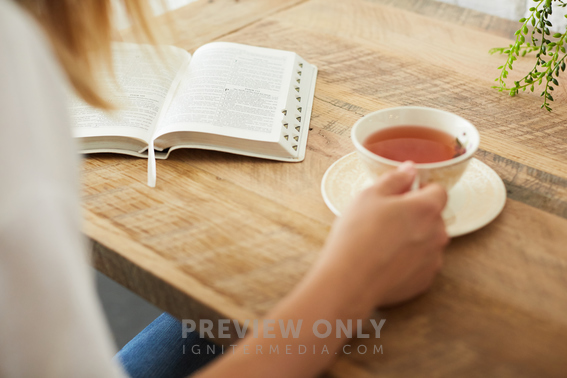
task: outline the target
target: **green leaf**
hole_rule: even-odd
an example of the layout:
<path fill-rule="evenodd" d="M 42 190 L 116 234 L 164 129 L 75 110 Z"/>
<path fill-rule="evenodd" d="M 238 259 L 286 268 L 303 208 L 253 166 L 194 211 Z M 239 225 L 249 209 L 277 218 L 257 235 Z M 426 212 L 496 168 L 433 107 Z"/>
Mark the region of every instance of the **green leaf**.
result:
<path fill-rule="evenodd" d="M 551 112 L 550 102 L 555 100 L 551 94 L 558 85 L 558 81 L 560 70 L 564 72 L 567 68 L 567 32 L 563 33 L 549 30 L 554 28 L 550 17 L 555 7 L 567 7 L 567 0 L 533 0 L 534 6 L 530 7 L 530 15 L 520 18 L 519 22 L 523 24 L 515 31 L 516 41 L 507 47 L 490 49 L 489 54 L 506 54 L 507 58 L 504 64 L 499 66 L 500 76 L 496 78 L 494 87 L 500 92 L 507 91 L 511 97 L 519 95 L 520 87 L 524 92 L 528 89 L 533 93 L 536 85 L 541 85 L 545 79 L 544 91 L 540 94 L 544 99 L 541 107 Z M 513 88 L 508 87 L 507 82 L 509 71 L 513 71 L 513 64 L 520 56 L 524 57 L 533 51 L 536 56 L 533 68 L 521 79 L 513 81 Z M 567 11 L 563 11 L 564 15 L 567 19 Z M 531 23 L 532 29 L 528 28 Z"/>

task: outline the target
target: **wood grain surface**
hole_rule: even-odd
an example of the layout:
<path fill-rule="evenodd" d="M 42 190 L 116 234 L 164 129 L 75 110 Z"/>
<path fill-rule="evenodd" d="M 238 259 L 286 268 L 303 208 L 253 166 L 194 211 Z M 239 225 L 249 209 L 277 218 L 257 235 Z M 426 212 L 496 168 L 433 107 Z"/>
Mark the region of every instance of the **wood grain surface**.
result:
<path fill-rule="evenodd" d="M 158 161 L 158 187 L 146 187 L 146 160 L 113 155 L 91 155 L 85 159 L 83 179 L 84 231 L 93 243 L 94 263 L 99 270 L 178 318 L 207 319 L 228 318 L 242 320 L 261 316 L 293 288 L 316 259 L 334 218 L 323 202 L 319 188 L 324 171 L 337 159 L 354 150 L 349 137 L 350 128 L 362 115 L 387 107 L 403 105 L 429 106 L 454 112 L 472 121 L 481 132 L 481 149 L 476 157 L 491 166 L 505 180 L 510 198 L 502 214 L 491 224 L 477 232 L 453 240 L 447 251 L 446 264 L 430 293 L 403 306 L 376 313 L 375 317 L 387 319 L 381 339 L 352 340 L 352 347 L 383 345 L 383 354 L 354 354 L 341 356 L 327 374 L 339 377 L 429 377 L 560 377 L 567 371 L 567 218 L 567 95 L 564 87 L 558 88 L 553 114 L 539 110 L 540 96 L 524 93 L 514 99 L 490 88 L 503 57 L 487 55 L 490 47 L 507 45 L 517 24 L 479 13 L 427 0 L 270 1 L 266 0 L 215 0 L 192 3 L 159 22 L 175 22 L 176 32 L 167 36 L 167 42 L 192 51 L 205 41 L 222 40 L 295 51 L 319 68 L 307 155 L 303 164 L 280 163 L 215 152 L 194 150 L 176 150 L 167 161 Z M 514 73 L 528 69 L 533 60 L 518 61 Z"/>

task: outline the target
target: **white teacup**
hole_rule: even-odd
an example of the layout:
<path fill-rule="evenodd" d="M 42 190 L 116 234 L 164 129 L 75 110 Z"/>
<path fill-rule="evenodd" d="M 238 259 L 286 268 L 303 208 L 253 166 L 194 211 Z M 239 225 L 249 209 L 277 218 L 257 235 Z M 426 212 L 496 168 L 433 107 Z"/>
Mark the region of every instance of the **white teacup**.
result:
<path fill-rule="evenodd" d="M 403 107 L 389 108 L 370 113 L 357 121 L 351 131 L 351 138 L 366 171 L 374 180 L 387 171 L 397 168 L 402 162 L 391 160 L 380 156 L 370 151 L 363 146 L 364 141 L 373 133 L 388 128 L 407 125 L 427 127 L 442 131 L 455 137 L 466 149 L 466 153 L 451 159 L 434 163 L 416 164 L 420 184 L 437 183 L 441 185 L 448 191 L 457 183 L 466 169 L 471 158 L 479 147 L 480 137 L 476 128 L 468 121 L 457 115 L 441 110 L 423 107 L 415 107 Z"/>

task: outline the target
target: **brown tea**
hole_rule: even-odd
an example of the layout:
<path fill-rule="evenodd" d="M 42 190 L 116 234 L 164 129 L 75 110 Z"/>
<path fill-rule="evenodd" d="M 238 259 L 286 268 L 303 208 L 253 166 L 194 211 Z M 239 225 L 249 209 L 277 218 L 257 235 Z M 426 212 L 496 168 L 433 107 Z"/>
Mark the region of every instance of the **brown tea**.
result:
<path fill-rule="evenodd" d="M 397 126 L 378 131 L 370 135 L 363 143 L 364 147 L 375 154 L 388 159 L 402 162 L 410 160 L 416 163 L 433 163 L 452 159 L 465 153 L 465 149 L 455 137 L 447 133 L 427 127 L 407 125 L 408 126 Z"/>

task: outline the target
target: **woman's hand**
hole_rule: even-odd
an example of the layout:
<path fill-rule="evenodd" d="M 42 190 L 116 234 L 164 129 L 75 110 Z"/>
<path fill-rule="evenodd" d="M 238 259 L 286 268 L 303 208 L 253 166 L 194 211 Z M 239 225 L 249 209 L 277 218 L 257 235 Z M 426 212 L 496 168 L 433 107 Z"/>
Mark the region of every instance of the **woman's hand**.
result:
<path fill-rule="evenodd" d="M 442 251 L 449 241 L 441 213 L 447 202 L 446 191 L 439 185 L 428 185 L 416 191 L 409 191 L 417 172 L 413 164 L 408 162 L 399 167 L 398 170 L 385 174 L 376 184 L 363 191 L 341 218 L 337 219 L 325 245 L 319 267 L 324 269 L 330 269 L 331 274 L 340 276 L 347 282 L 345 289 L 350 290 L 355 301 L 369 310 L 374 307 L 392 305 L 409 299 L 427 290 L 442 265 Z"/>
<path fill-rule="evenodd" d="M 325 319 L 334 323 L 340 320 L 343 324 L 367 317 L 374 307 L 394 304 L 411 298 L 427 289 L 441 266 L 443 249 L 448 240 L 441 214 L 447 200 L 446 192 L 438 185 L 429 185 L 417 191 L 408 192 L 416 174 L 415 169 L 411 163 L 402 165 L 398 171 L 387 174 L 377 184 L 366 190 L 357 198 L 351 207 L 334 225 L 318 262 L 297 287 L 267 315 L 267 319 L 280 319 L 297 323 L 301 321 L 304 329 L 299 338 L 289 338 L 279 334 L 272 338 L 257 338 L 249 336 L 239 343 L 249 348 L 238 347 L 232 354 L 221 359 L 201 372 L 199 378 L 224 376 L 237 377 L 314 377 L 330 364 L 337 355 L 346 338 L 343 332 L 342 337 L 334 337 L 334 333 L 326 338 L 316 337 L 312 329 L 319 320 Z M 328 353 L 254 354 L 246 351 L 263 350 L 278 347 L 282 350 L 297 350 L 300 346 L 319 351 L 326 349 Z"/>

